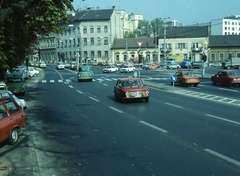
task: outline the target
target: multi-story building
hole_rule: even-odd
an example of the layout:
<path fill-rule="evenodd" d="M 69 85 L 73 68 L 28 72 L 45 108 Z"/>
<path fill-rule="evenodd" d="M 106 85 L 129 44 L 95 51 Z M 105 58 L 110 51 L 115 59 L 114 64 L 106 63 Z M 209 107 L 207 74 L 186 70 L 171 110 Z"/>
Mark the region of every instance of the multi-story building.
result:
<path fill-rule="evenodd" d="M 167 57 L 178 58 L 181 60 L 185 58 L 189 58 L 193 61 L 200 61 L 202 57 L 203 54 L 207 54 L 208 47 L 209 27 L 207 26 L 185 26 L 179 27 L 173 26 L 175 27 L 165 27 L 161 29 L 159 36 L 158 44 L 158 48 L 160 52 L 160 59 L 162 63 Z"/>
<path fill-rule="evenodd" d="M 211 35 L 240 35 L 240 15 L 231 15 L 233 16 L 228 16 L 221 19 L 219 19 L 211 20 Z"/>

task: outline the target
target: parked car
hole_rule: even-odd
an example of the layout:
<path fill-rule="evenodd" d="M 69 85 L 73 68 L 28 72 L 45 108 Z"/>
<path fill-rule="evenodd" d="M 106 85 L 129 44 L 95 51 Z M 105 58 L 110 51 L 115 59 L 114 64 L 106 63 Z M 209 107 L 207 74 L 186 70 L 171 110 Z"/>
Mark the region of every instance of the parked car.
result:
<path fill-rule="evenodd" d="M 38 65 L 39 68 L 46 68 L 46 64 L 45 61 L 40 61 Z"/>
<path fill-rule="evenodd" d="M 25 95 L 26 87 L 26 86 L 25 82 L 20 79 L 11 79 L 10 81 L 9 79 L 7 83 L 6 83 L 8 90 L 9 90 L 15 94 L 18 94 Z"/>
<path fill-rule="evenodd" d="M 27 117 L 25 113 L 21 107 L 19 106 L 15 100 L 8 97 L 3 96 L 5 95 L 0 94 L 0 139 L 0 143 L 5 142 L 3 141 L 9 140 L 10 144 L 16 144 L 19 138 L 19 133 L 26 123 L 27 119 Z"/>
<path fill-rule="evenodd" d="M 85 80 L 87 80 L 92 81 L 93 77 L 93 70 L 91 66 L 86 65 L 83 65 L 79 66 L 79 67 L 77 75 L 77 78 L 79 82 Z"/>
<path fill-rule="evenodd" d="M 20 68 L 15 68 L 8 74 L 7 75 L 7 79 L 8 81 L 12 81 L 18 79 L 22 80 L 20 81 L 25 81 L 26 77 L 27 77 L 26 72 L 24 69 Z"/>
<path fill-rule="evenodd" d="M 5 82 L 1 81 L 0 82 L 0 90 L 7 90 L 7 86 Z"/>
<path fill-rule="evenodd" d="M 175 63 L 167 62 L 166 64 L 166 68 L 169 69 L 177 69 L 181 67 L 179 64 Z"/>
<path fill-rule="evenodd" d="M 149 102 L 150 92 L 150 90 L 146 87 L 144 85 L 143 81 L 139 78 L 119 78 L 117 81 L 115 86 L 114 87 L 114 94 L 116 98 L 121 100 L 125 103 L 129 100 L 139 99 L 143 99 L 147 102 Z"/>
<path fill-rule="evenodd" d="M 39 71 L 35 69 L 37 68 L 31 67 L 27 67 L 29 68 L 25 70 L 27 75 L 27 77 L 33 77 L 39 74 Z"/>
<path fill-rule="evenodd" d="M 65 68 L 70 68 L 71 65 L 70 62 L 65 62 L 64 65 Z"/>
<path fill-rule="evenodd" d="M 113 65 L 111 66 L 107 66 L 106 68 L 102 69 L 103 73 L 108 73 L 117 72 L 118 71 L 118 67 L 117 67 Z"/>
<path fill-rule="evenodd" d="M 130 65 L 125 65 L 123 66 L 122 67 L 120 70 L 121 73 L 126 72 L 134 72 L 135 69 L 136 68 Z"/>
<path fill-rule="evenodd" d="M 14 99 L 22 109 L 26 109 L 27 108 L 26 103 L 24 99 L 21 99 L 19 98 L 10 91 L 8 90 L 0 90 L 0 95 L 1 93 L 2 97 L 6 97 L 7 98 L 8 97 L 10 99 Z"/>
<path fill-rule="evenodd" d="M 204 64 L 204 62 L 200 61 L 193 61 L 192 64 L 192 68 L 203 68 Z"/>
<path fill-rule="evenodd" d="M 211 62 L 213 63 L 209 63 L 209 67 L 221 67 L 223 65 L 221 63 L 217 62 Z"/>
<path fill-rule="evenodd" d="M 75 61 L 71 61 L 70 64 L 70 69 L 72 70 L 76 70 L 77 64 L 77 62 Z"/>
<path fill-rule="evenodd" d="M 58 62 L 57 64 L 57 68 L 58 70 L 63 69 L 65 69 L 65 64 L 62 62 Z"/>
<path fill-rule="evenodd" d="M 187 87 L 191 85 L 194 85 L 194 87 L 197 87 L 200 82 L 200 78 L 196 76 L 197 75 L 190 70 L 178 70 L 175 74 L 177 78 L 176 82 L 175 83 L 180 85 L 183 86 Z"/>
<path fill-rule="evenodd" d="M 211 80 L 213 85 L 222 84 L 226 86 L 239 85 L 240 87 L 240 70 L 222 70 L 220 71 L 215 75 L 211 77 Z"/>

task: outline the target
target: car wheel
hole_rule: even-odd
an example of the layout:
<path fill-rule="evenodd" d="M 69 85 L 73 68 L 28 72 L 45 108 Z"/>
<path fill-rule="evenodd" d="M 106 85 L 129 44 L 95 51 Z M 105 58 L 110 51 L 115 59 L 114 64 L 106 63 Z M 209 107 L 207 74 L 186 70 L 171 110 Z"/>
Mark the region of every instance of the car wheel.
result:
<path fill-rule="evenodd" d="M 15 144 L 17 143 L 19 137 L 18 132 L 19 131 L 15 128 L 14 128 L 11 133 L 9 139 L 10 144 L 14 145 Z"/>
<path fill-rule="evenodd" d="M 109 73 L 113 72 L 111 71 L 110 69 Z"/>
<path fill-rule="evenodd" d="M 188 87 L 188 84 L 186 83 L 184 83 L 184 87 Z"/>
<path fill-rule="evenodd" d="M 194 87 L 197 87 L 199 85 L 196 83 L 195 82 Z"/>
<path fill-rule="evenodd" d="M 212 84 L 215 85 L 216 85 L 216 83 L 213 79 L 212 81 Z"/>
<path fill-rule="evenodd" d="M 226 85 L 224 86 L 230 87 L 232 85 L 227 81 L 226 80 L 224 84 Z"/>
<path fill-rule="evenodd" d="M 147 98 L 145 98 L 145 102 L 149 102 L 149 97 Z"/>
<path fill-rule="evenodd" d="M 180 86 L 182 86 L 183 88 L 184 85 L 182 81 L 180 81 Z"/>

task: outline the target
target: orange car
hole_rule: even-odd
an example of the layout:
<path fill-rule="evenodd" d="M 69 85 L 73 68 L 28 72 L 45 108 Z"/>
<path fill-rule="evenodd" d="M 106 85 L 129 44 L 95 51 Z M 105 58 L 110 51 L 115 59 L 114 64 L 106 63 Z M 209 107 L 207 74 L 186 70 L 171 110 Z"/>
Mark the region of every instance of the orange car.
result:
<path fill-rule="evenodd" d="M 27 118 L 26 114 L 24 112 L 20 106 L 12 99 L 8 97 L 4 97 L 3 94 L 0 94 L 0 143 L 6 140 L 9 140 L 10 144 L 14 144 L 17 143 L 19 137 L 19 133 L 22 127 L 25 125 Z"/>
<path fill-rule="evenodd" d="M 154 70 L 158 68 L 158 65 L 154 64 L 153 64 L 146 66 L 145 69 L 148 70 Z"/>
<path fill-rule="evenodd" d="M 182 86 L 188 87 L 190 85 L 194 85 L 194 87 L 197 87 L 200 82 L 200 78 L 196 76 L 197 75 L 190 70 L 180 70 L 175 73 L 175 74 L 177 78 L 176 82 L 174 83 L 180 84 Z"/>
<path fill-rule="evenodd" d="M 240 87 L 240 71 L 238 70 L 222 70 L 220 71 L 215 75 L 211 77 L 211 80 L 214 86 L 215 85 L 218 83 L 223 84 L 226 86 L 237 85 L 237 83 Z"/>
<path fill-rule="evenodd" d="M 129 100 L 138 99 L 142 99 L 146 101 L 147 103 L 149 100 L 150 94 L 150 90 L 146 87 L 144 86 L 143 81 L 139 78 L 119 78 L 117 81 L 115 86 L 114 87 L 114 93 L 116 98 L 121 100 L 125 103 Z"/>

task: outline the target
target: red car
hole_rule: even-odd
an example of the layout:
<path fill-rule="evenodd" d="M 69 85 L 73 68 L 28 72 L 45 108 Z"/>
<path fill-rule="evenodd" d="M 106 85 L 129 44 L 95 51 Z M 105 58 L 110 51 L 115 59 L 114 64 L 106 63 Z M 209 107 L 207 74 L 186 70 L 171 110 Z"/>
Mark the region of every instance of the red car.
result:
<path fill-rule="evenodd" d="M 222 70 L 220 71 L 215 75 L 211 77 L 212 84 L 214 85 L 218 84 L 216 83 L 222 84 L 229 87 L 230 86 L 235 85 L 239 85 L 240 87 L 240 71 L 238 70 Z"/>
<path fill-rule="evenodd" d="M 4 97 L 1 93 L 0 96 L 0 143 L 6 140 L 9 140 L 10 144 L 14 144 L 17 143 L 19 137 L 19 133 L 22 128 L 25 124 L 27 119 L 27 117 L 23 110 L 22 109 L 15 101 L 15 100 L 8 98 L 10 97 Z"/>
<path fill-rule="evenodd" d="M 146 87 L 144 85 L 143 81 L 139 78 L 121 78 L 119 79 L 118 79 L 115 86 L 114 87 L 114 93 L 116 98 L 122 100 L 125 104 L 128 100 L 139 99 L 143 99 L 147 102 L 149 102 L 150 92 L 150 90 Z"/>

